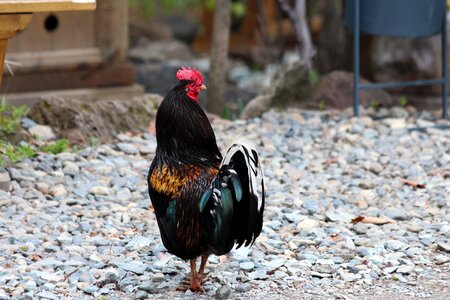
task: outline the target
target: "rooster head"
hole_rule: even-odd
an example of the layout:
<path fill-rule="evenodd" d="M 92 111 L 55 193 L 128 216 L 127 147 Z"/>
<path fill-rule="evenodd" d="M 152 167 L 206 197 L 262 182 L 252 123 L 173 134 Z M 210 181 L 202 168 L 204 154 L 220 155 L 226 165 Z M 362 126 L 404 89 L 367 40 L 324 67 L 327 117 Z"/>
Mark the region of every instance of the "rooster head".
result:
<path fill-rule="evenodd" d="M 178 69 L 176 76 L 179 81 L 186 81 L 188 82 L 185 87 L 186 95 L 193 100 L 198 103 L 198 99 L 197 98 L 201 90 L 205 90 L 206 86 L 203 84 L 204 80 L 202 74 L 195 68 L 188 68 L 182 67 L 179 71 Z"/>

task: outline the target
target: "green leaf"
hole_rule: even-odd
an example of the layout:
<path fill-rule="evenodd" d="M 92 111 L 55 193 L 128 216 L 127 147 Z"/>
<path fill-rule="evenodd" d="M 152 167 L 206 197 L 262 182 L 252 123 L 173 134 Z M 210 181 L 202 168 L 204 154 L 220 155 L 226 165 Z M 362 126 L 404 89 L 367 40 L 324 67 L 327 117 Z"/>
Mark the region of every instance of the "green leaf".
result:
<path fill-rule="evenodd" d="M 241 2 L 233 2 L 231 5 L 231 12 L 232 16 L 239 18 L 243 17 L 246 13 L 247 12 L 247 8 L 245 4 Z"/>
<path fill-rule="evenodd" d="M 309 75 L 309 78 L 312 85 L 316 84 L 320 79 L 320 75 L 316 68 L 311 68 Z"/>

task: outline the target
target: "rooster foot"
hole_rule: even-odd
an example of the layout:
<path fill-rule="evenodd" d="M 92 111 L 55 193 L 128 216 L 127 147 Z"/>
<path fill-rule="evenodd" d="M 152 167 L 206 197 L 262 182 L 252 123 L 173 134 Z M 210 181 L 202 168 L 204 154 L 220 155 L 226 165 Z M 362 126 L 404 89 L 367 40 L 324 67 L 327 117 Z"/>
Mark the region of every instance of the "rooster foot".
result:
<path fill-rule="evenodd" d="M 198 274 L 198 275 L 200 282 L 202 285 L 207 281 L 209 273 L 207 274 Z"/>
<path fill-rule="evenodd" d="M 190 286 L 191 291 L 196 292 L 205 292 L 205 291 L 202 286 L 202 280 L 201 276 L 196 276 L 192 278 L 191 279 L 191 288 Z"/>
<path fill-rule="evenodd" d="M 176 289 L 176 291 L 180 291 L 184 292 L 191 288 L 191 285 L 189 280 L 185 280 L 180 283 L 180 284 Z"/>
<path fill-rule="evenodd" d="M 206 277 L 207 276 L 198 274 L 198 276 L 193 279 L 189 277 L 185 278 L 175 290 L 184 292 L 190 289 L 191 291 L 196 292 L 205 292 L 205 291 L 202 286 L 205 281 L 206 283 Z"/>

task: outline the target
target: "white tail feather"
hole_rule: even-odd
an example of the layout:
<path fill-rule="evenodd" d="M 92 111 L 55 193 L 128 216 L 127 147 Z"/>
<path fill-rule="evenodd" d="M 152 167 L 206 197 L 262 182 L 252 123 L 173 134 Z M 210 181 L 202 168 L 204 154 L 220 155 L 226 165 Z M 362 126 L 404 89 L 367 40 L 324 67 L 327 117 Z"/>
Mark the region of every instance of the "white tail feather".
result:
<path fill-rule="evenodd" d="M 254 146 L 248 141 L 241 139 L 239 141 L 234 143 L 229 149 L 222 162 L 222 165 L 226 165 L 230 163 L 230 161 L 234 155 L 238 152 L 242 152 L 248 171 L 249 185 L 249 189 L 250 193 L 256 196 L 258 202 L 257 204 L 258 212 L 261 212 L 262 207 L 263 203 L 263 183 L 264 177 L 259 158 L 258 154 Z"/>

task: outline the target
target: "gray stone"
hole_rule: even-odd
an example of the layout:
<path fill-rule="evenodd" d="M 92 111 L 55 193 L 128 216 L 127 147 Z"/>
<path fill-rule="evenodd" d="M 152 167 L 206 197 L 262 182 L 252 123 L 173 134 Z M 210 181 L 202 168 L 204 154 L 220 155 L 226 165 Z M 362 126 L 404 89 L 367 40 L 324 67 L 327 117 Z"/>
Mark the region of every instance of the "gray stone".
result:
<path fill-rule="evenodd" d="M 312 215 L 316 213 L 319 210 L 320 206 L 320 205 L 319 201 L 311 199 L 305 199 L 302 205 L 306 210 L 307 208 L 308 214 Z"/>
<path fill-rule="evenodd" d="M 406 214 L 404 210 L 397 209 L 393 208 L 389 208 L 385 210 L 384 211 L 384 215 L 385 215 L 393 220 L 404 221 L 408 219 Z"/>
<path fill-rule="evenodd" d="M 396 271 L 398 273 L 403 274 L 405 275 L 410 274 L 414 272 L 414 267 L 409 265 L 402 265 L 398 267 Z"/>
<path fill-rule="evenodd" d="M 88 294 L 92 294 L 98 290 L 99 288 L 96 286 L 89 286 L 91 285 L 83 287 L 82 291 L 83 289 L 83 293 L 84 292 Z"/>
<path fill-rule="evenodd" d="M 251 284 L 247 283 L 242 283 L 238 285 L 237 285 L 235 289 L 236 292 L 240 293 L 244 293 L 250 291 L 252 288 Z"/>
<path fill-rule="evenodd" d="M 251 280 L 264 280 L 268 278 L 268 276 L 266 270 L 262 269 L 261 269 L 254 271 L 248 274 L 248 278 Z"/>
<path fill-rule="evenodd" d="M 450 243 L 439 242 L 436 249 L 439 251 L 450 253 Z"/>
<path fill-rule="evenodd" d="M 118 143 L 117 145 L 120 151 L 125 152 L 123 153 L 134 155 L 139 153 L 139 151 L 134 145 L 126 143 Z"/>
<path fill-rule="evenodd" d="M 313 228 L 319 227 L 319 223 L 315 220 L 311 219 L 304 219 L 304 220 L 297 224 L 297 230 L 309 230 Z"/>
<path fill-rule="evenodd" d="M 64 280 L 64 276 L 60 274 L 45 272 L 41 272 L 39 277 L 46 281 L 53 282 L 59 282 L 63 280 Z"/>
<path fill-rule="evenodd" d="M 127 249 L 128 249 L 132 251 L 139 250 L 143 248 L 151 245 L 152 241 L 151 239 L 141 236 L 134 236 L 131 240 L 127 245 Z"/>
<path fill-rule="evenodd" d="M 147 266 L 140 261 L 129 261 L 131 262 L 127 262 L 119 263 L 118 266 L 119 267 L 126 271 L 129 271 L 137 274 L 140 275 L 144 274 L 147 268 Z"/>
<path fill-rule="evenodd" d="M 156 283 L 161 282 L 163 282 L 165 279 L 165 275 L 162 273 L 156 273 L 152 275 L 152 281 Z"/>
<path fill-rule="evenodd" d="M 41 141 L 48 141 L 56 139 L 56 135 L 55 134 L 50 126 L 40 125 L 34 125 L 36 126 L 29 127 L 28 130 L 29 132 L 36 140 Z"/>
<path fill-rule="evenodd" d="M 253 262 L 247 261 L 248 262 L 243 262 L 239 265 L 242 270 L 246 271 L 250 271 L 254 269 L 255 265 Z"/>
<path fill-rule="evenodd" d="M 217 289 L 215 295 L 217 299 L 228 299 L 231 294 L 231 289 L 228 285 L 224 285 Z"/>
<path fill-rule="evenodd" d="M 137 287 L 140 290 L 142 290 L 152 294 L 156 292 L 156 287 L 149 281 L 145 281 Z"/>
<path fill-rule="evenodd" d="M 396 271 L 398 268 L 398 266 L 394 266 L 392 267 L 387 267 L 383 269 L 383 273 L 387 275 L 392 273 Z"/>
<path fill-rule="evenodd" d="M 2 190 L 8 192 L 9 192 L 11 185 L 11 179 L 8 173 L 7 172 L 3 172 L 0 168 L 0 190 Z"/>
<path fill-rule="evenodd" d="M 22 128 L 26 129 L 30 129 L 28 128 L 38 125 L 34 121 L 28 118 L 22 118 L 21 120 L 21 124 Z"/>
<path fill-rule="evenodd" d="M 440 254 L 438 255 L 434 258 L 434 259 L 437 265 L 440 265 L 450 262 L 450 257 L 449 257 L 445 255 Z"/>
<path fill-rule="evenodd" d="M 135 299 L 147 299 L 148 297 L 148 295 L 146 291 L 142 290 L 138 290 L 135 294 Z"/>
<path fill-rule="evenodd" d="M 59 297 L 55 295 L 55 294 L 48 291 L 43 291 L 39 293 L 38 292 L 37 296 L 43 299 L 46 299 L 55 300 L 59 299 Z"/>
<path fill-rule="evenodd" d="M 89 189 L 89 193 L 95 195 L 108 196 L 110 194 L 110 190 L 106 187 L 102 186 L 94 186 Z"/>
<path fill-rule="evenodd" d="M 334 210 L 330 210 L 325 213 L 328 220 L 334 222 L 342 222 L 346 223 L 350 222 L 353 218 L 354 216 L 346 212 Z"/>
<path fill-rule="evenodd" d="M 388 249 L 394 251 L 398 251 L 402 249 L 406 246 L 405 243 L 402 242 L 397 240 L 389 240 L 387 241 L 386 241 L 384 245 L 385 245 L 386 249 Z"/>

